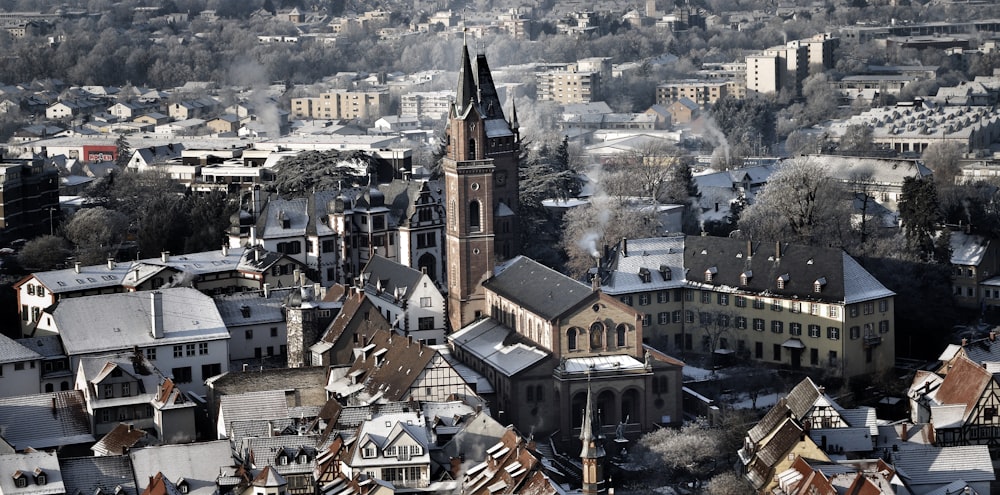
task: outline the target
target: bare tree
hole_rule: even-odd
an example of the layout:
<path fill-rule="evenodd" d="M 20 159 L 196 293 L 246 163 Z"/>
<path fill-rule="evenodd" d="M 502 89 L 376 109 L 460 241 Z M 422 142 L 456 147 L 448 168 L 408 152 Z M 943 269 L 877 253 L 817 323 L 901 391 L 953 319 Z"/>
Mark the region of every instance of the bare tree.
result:
<path fill-rule="evenodd" d="M 744 236 L 753 239 L 781 239 L 803 244 L 822 246 L 843 246 L 850 229 L 848 201 L 840 184 L 830 177 L 819 163 L 805 158 L 786 161 L 779 170 L 773 173 L 765 186 L 757 195 L 754 202 L 741 213 L 739 227 Z"/>
<path fill-rule="evenodd" d="M 956 177 L 960 175 L 960 162 L 964 149 L 964 145 L 952 142 L 931 143 L 922 153 L 921 158 L 926 166 L 933 171 L 935 182 L 941 187 L 950 186 L 954 185 Z"/>
<path fill-rule="evenodd" d="M 578 278 L 583 276 L 589 268 L 593 266 L 602 246 L 612 245 L 622 238 L 643 238 L 659 235 L 662 229 L 655 209 L 647 204 L 619 203 L 605 196 L 600 196 L 592 199 L 589 205 L 574 208 L 565 214 L 562 241 L 563 245 L 568 257 L 566 268 L 570 275 Z"/>

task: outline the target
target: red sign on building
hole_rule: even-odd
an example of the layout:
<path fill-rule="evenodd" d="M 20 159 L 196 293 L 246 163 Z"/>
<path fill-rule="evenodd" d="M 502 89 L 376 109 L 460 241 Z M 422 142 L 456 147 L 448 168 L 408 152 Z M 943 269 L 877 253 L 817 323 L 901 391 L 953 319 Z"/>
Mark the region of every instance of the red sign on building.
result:
<path fill-rule="evenodd" d="M 94 145 L 92 146 L 83 146 L 84 158 L 87 162 L 105 162 L 116 161 L 117 146 L 100 146 Z"/>

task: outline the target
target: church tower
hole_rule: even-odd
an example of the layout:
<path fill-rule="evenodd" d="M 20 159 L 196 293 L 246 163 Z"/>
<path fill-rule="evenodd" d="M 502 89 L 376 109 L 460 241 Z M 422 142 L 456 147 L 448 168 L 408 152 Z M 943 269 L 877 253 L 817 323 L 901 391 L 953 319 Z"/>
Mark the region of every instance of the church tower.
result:
<path fill-rule="evenodd" d="M 581 428 L 580 439 L 582 444 L 581 457 L 582 467 L 582 493 L 586 495 L 604 495 L 608 493 L 604 477 L 603 468 L 605 453 L 604 449 L 594 431 L 594 421 L 593 400 L 590 386 L 588 382 L 586 404 Z"/>
<path fill-rule="evenodd" d="M 456 99 L 450 113 L 445 135 L 446 149 L 443 161 L 446 201 L 446 242 L 448 297 L 448 317 L 452 330 L 460 329 L 485 313 L 485 298 L 479 283 L 492 272 L 496 261 L 511 258 L 518 253 L 520 245 L 517 217 L 518 203 L 518 162 L 520 141 L 516 116 L 509 123 L 505 118 L 485 55 L 477 55 L 474 71 L 467 46 L 463 46 Z"/>

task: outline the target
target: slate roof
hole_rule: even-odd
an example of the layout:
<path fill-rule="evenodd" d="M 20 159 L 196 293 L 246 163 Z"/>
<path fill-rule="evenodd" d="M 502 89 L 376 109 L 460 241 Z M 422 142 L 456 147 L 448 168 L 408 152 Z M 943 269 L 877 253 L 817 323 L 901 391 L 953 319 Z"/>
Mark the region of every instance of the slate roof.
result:
<path fill-rule="evenodd" d="M 0 333 L 0 364 L 20 362 L 42 359 L 42 355 L 35 351 L 27 347 L 23 343 L 18 340 L 14 340 Z"/>
<path fill-rule="evenodd" d="M 416 212 L 416 201 L 420 199 L 422 194 L 428 194 L 431 200 L 436 203 L 443 214 L 443 207 L 440 203 L 444 196 L 442 183 L 436 180 L 418 181 L 395 180 L 386 184 L 380 184 L 379 188 L 385 196 L 385 203 L 390 209 L 392 220 L 397 225 L 408 225 L 410 219 Z"/>
<path fill-rule="evenodd" d="M 252 459 L 252 464 L 259 467 L 272 466 L 282 475 L 311 473 L 314 466 L 320 439 L 319 435 L 280 435 L 271 437 L 248 437 L 244 439 L 240 447 L 240 453 L 246 459 Z M 283 451 L 288 457 L 288 464 L 282 465 L 278 463 L 278 456 Z M 305 453 L 308 457 L 306 463 L 299 463 L 297 453 Z"/>
<path fill-rule="evenodd" d="M 188 495 L 214 495 L 217 491 L 216 480 L 220 475 L 221 467 L 233 466 L 232 451 L 228 440 L 139 448 L 132 450 L 129 455 L 131 459 L 135 478 L 139 480 L 147 480 L 161 472 L 167 478 L 175 482 L 183 478 L 189 485 L 190 490 Z"/>
<path fill-rule="evenodd" d="M 400 300 L 405 302 L 411 296 L 424 275 L 421 271 L 390 260 L 380 255 L 374 255 L 362 270 L 362 274 L 372 274 L 366 285 L 366 291 L 370 290 L 374 295 L 377 287 L 391 295 L 397 295 L 397 289 L 401 289 Z"/>
<path fill-rule="evenodd" d="M 151 334 L 151 298 L 154 293 L 149 291 L 98 295 L 64 299 L 59 302 L 52 311 L 55 326 L 59 332 L 68 355 L 75 355 L 164 345 L 179 343 L 228 339 L 229 333 L 212 299 L 193 288 L 180 287 L 160 290 L 163 312 L 163 338 L 155 339 Z"/>
<path fill-rule="evenodd" d="M 22 453 L 0 454 L 0 494 L 51 495 L 67 493 L 57 457 L 55 453 L 38 452 Z M 30 481 L 28 487 L 16 489 L 13 474 L 19 471 L 27 475 Z M 46 484 L 40 486 L 35 484 L 33 480 L 34 472 L 38 467 L 42 469 L 47 476 Z"/>
<path fill-rule="evenodd" d="M 26 347 L 39 354 L 44 358 L 49 357 L 63 357 L 66 355 L 63 349 L 61 340 L 58 335 L 47 335 L 17 339 L 17 342 Z"/>
<path fill-rule="evenodd" d="M 268 390 L 231 395 L 224 395 L 219 398 L 219 417 L 226 422 L 225 426 L 227 434 L 231 435 L 231 426 L 233 422 L 252 420 L 288 419 L 287 401 L 283 390 Z"/>
<path fill-rule="evenodd" d="M 684 269 L 684 236 L 670 236 L 627 240 L 628 256 L 624 256 L 619 247 L 607 274 L 603 276 L 601 291 L 611 295 L 681 287 L 685 286 Z M 643 282 L 642 271 L 649 274 L 649 282 Z M 662 273 L 668 273 L 669 280 L 665 279 Z"/>
<path fill-rule="evenodd" d="M 464 477 L 461 481 L 463 492 L 469 495 L 489 495 L 495 493 L 552 494 L 563 493 L 563 489 L 559 487 L 545 475 L 539 454 L 528 447 L 526 440 L 509 426 L 501 440 L 486 450 L 486 456 L 471 461 L 482 461 L 465 469 Z"/>
<path fill-rule="evenodd" d="M 717 237 L 687 236 L 685 240 L 685 264 L 688 282 L 694 286 L 712 287 L 716 290 L 744 291 L 761 293 L 766 292 L 787 298 L 796 297 L 802 300 L 815 300 L 850 304 L 894 295 L 855 260 L 840 249 L 816 247 L 783 243 L 767 243 Z M 777 278 L 787 274 L 788 278 L 782 290 L 777 288 Z M 747 271 L 752 274 L 746 285 L 741 285 L 741 275 Z M 814 283 L 818 280 L 824 281 L 821 292 L 814 292 Z M 705 272 L 715 268 L 711 282 L 706 281 Z"/>
<path fill-rule="evenodd" d="M 483 287 L 521 306 L 531 312 L 549 320 L 553 320 L 594 293 L 591 287 L 566 276 L 525 256 L 518 256 L 505 264 L 497 267 L 493 276 L 482 283 Z"/>
<path fill-rule="evenodd" d="M 213 298 L 220 315 L 227 328 L 264 323 L 271 323 L 284 322 L 283 302 L 290 289 L 271 289 L 269 297 L 263 297 L 263 292 L 250 292 L 236 293 L 229 295 L 220 295 Z"/>
<path fill-rule="evenodd" d="M 82 457 L 61 459 L 60 464 L 67 494 L 74 494 L 93 495 L 99 487 L 104 494 L 138 495 L 138 491 L 133 477 L 131 464 L 127 456 L 115 455 L 111 456 Z M 122 491 L 118 492 L 116 487 L 121 487 Z"/>
<path fill-rule="evenodd" d="M 928 446 L 924 448 L 901 449 L 892 454 L 893 462 L 899 476 L 908 482 L 911 487 L 917 485 L 943 485 L 956 480 L 963 480 L 967 482 L 976 482 L 995 481 L 995 476 L 987 445 L 973 445 L 974 446 L 938 447 Z"/>
<path fill-rule="evenodd" d="M 38 449 L 45 449 L 84 443 L 92 444 L 97 440 L 91 433 L 89 420 L 82 391 L 74 390 L 15 397 L 0 398 L 0 436 L 20 451 L 28 447 Z M 25 422 L 24 418 L 33 418 Z"/>

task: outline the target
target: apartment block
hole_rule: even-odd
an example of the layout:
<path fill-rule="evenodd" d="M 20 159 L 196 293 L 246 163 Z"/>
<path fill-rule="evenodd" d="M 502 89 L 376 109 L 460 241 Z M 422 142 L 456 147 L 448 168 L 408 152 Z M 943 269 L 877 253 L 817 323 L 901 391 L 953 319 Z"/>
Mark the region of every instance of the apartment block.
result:
<path fill-rule="evenodd" d="M 335 91 L 321 94 L 317 97 L 293 98 L 291 102 L 291 113 L 294 118 L 315 119 L 364 119 L 380 117 L 388 112 L 390 99 L 388 90 L 384 88 L 376 88 L 356 91 Z"/>

